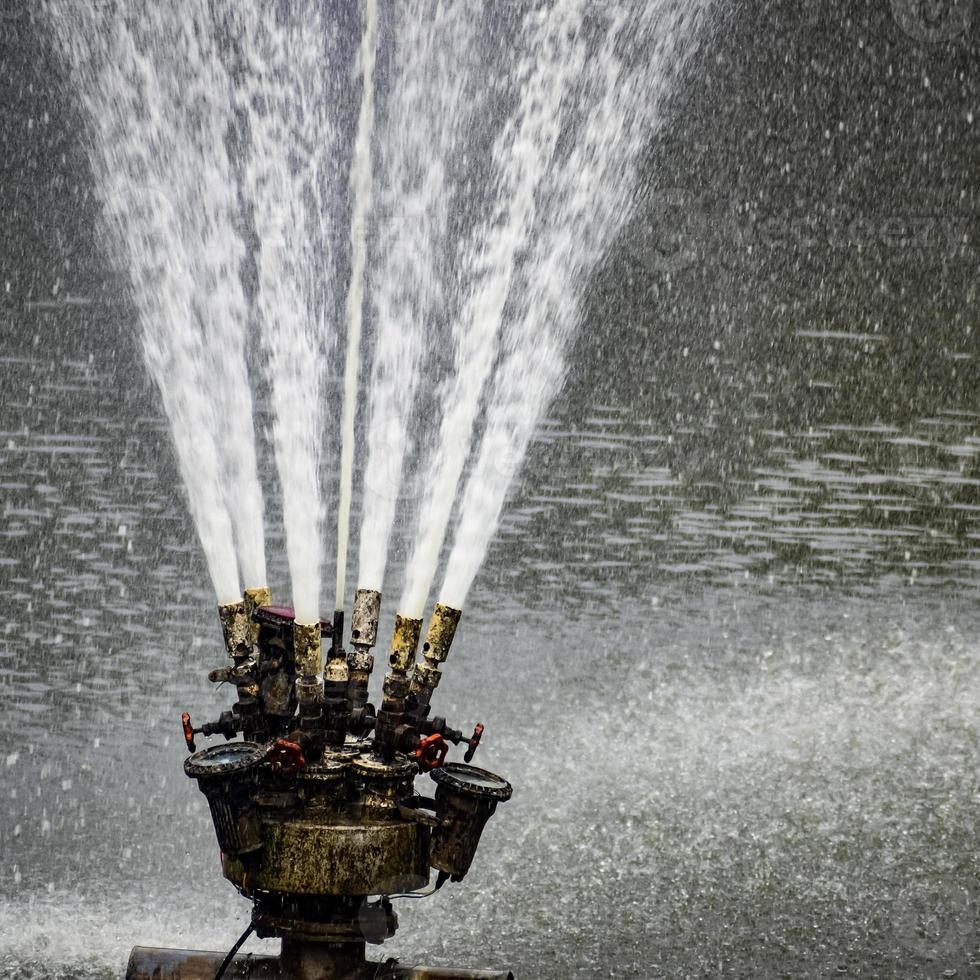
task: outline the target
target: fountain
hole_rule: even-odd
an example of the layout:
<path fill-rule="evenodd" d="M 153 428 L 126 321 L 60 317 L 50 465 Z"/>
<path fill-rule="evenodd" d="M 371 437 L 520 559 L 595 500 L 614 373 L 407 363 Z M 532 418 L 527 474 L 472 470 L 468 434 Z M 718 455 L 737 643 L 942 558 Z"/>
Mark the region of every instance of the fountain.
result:
<path fill-rule="evenodd" d="M 639 161 L 670 81 L 688 50 L 704 5 L 663 0 L 641 9 L 632 4 L 536 3 L 505 11 L 487 8 L 481 25 L 460 5 L 404 5 L 382 18 L 375 0 L 363 4 L 356 63 L 360 98 L 350 164 L 349 267 L 337 263 L 335 154 L 343 139 L 331 93 L 345 55 L 328 7 L 184 1 L 167 17 L 151 3 L 92 11 L 49 0 L 47 7 L 94 131 L 93 166 L 102 181 L 106 229 L 132 271 L 148 366 L 163 396 L 194 519 L 208 558 L 229 665 L 210 670 L 209 681 L 234 687 L 234 704 L 197 728 L 184 712 L 185 771 L 206 797 L 221 853 L 221 872 L 252 905 L 250 926 L 229 953 L 135 947 L 127 980 L 196 980 L 205 976 L 321 980 L 379 977 L 504 977 L 506 972 L 408 967 L 367 961 L 364 946 L 393 936 L 397 922 L 390 898 L 464 880 L 488 820 L 513 791 L 505 778 L 470 764 L 484 734 L 480 723 L 468 734 L 430 711 L 464 606 L 541 413 L 562 381 L 565 353 L 579 318 L 580 282 L 598 262 L 627 215 Z M 417 399 L 435 393 L 440 421 L 423 468 L 409 481 L 407 525 L 419 524 L 404 577 L 378 708 L 369 697 L 387 559 Z M 271 439 L 281 497 L 292 604 L 273 605 L 267 575 L 248 355 L 260 349 L 272 418 Z M 337 282 L 346 276 L 346 342 L 339 430 L 336 585 L 332 616 L 319 612 L 325 512 L 322 458 L 330 415 L 325 394 L 335 337 Z M 347 557 L 357 461 L 364 461 L 360 575 L 344 646 Z M 355 453 L 364 323 L 375 329 L 365 449 Z M 457 502 L 458 522 L 418 663 L 423 616 Z M 426 329 L 430 316 L 448 324 L 449 352 L 439 386 L 429 366 L 440 328 Z M 373 141 L 380 138 L 385 209 L 373 216 Z M 250 934 L 282 940 L 278 957 L 238 952 Z M 389 75 L 381 126 L 375 135 L 376 89 Z M 474 153 L 484 157 L 480 182 L 460 166 Z M 415 778 L 429 774 L 434 795 L 416 792 Z M 466 745 L 463 762 L 446 762 L 450 745 Z M 492 98 L 481 88 L 491 74 L 500 80 Z M 432 134 L 424 140 L 406 134 L 406 124 Z M 197 751 L 197 737 L 226 739 Z"/>
<path fill-rule="evenodd" d="M 370 977 L 497 978 L 513 976 L 505 972 L 402 967 L 394 961 L 368 963 L 364 946 L 393 936 L 398 921 L 388 896 L 428 886 L 431 869 L 438 871 L 434 889 L 466 877 L 486 821 L 511 794 L 510 784 L 492 772 L 469 765 L 484 732 L 479 723 L 468 738 L 440 717 L 429 717 L 430 700 L 459 621 L 460 611 L 436 605 L 423 648 L 426 661 L 409 676 L 422 622 L 397 618 L 380 712 L 364 700 L 372 646 L 376 643 L 381 597 L 377 591 L 359 590 L 351 619 L 351 654 L 346 656 L 332 623 L 324 619 L 312 629 L 296 621 L 291 608 L 255 604 L 269 596 L 250 596 L 251 616 L 247 616 L 244 603 L 221 607 L 225 644 L 233 665 L 210 672 L 210 681 L 234 684 L 239 700 L 216 721 L 194 727 L 188 712 L 181 718 L 188 750 L 184 768 L 207 799 L 220 849 L 222 872 L 254 906 L 248 934 L 283 940 L 279 957 L 234 956 L 241 942 L 228 954 L 137 947 L 131 952 L 127 980 L 194 980 L 219 976 L 298 980 L 357 980 Z M 318 678 L 322 638 L 332 641 L 321 697 L 302 693 L 304 679 Z M 436 784 L 434 799 L 414 793 L 413 782 L 419 773 L 430 773 Z M 196 735 L 243 738 L 196 751 Z M 449 743 L 468 745 L 463 763 L 444 763 Z M 350 683 L 337 679 L 350 662 Z"/>

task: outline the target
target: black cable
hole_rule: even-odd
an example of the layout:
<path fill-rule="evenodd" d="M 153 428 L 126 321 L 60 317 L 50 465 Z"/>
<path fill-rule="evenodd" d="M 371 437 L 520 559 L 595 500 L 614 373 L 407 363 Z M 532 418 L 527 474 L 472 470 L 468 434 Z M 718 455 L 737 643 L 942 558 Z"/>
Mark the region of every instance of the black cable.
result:
<path fill-rule="evenodd" d="M 250 923 L 249 925 L 232 947 L 219 967 L 215 975 L 214 980 L 220 980 L 224 975 L 226 970 L 239 950 L 254 930 L 254 923 Z"/>

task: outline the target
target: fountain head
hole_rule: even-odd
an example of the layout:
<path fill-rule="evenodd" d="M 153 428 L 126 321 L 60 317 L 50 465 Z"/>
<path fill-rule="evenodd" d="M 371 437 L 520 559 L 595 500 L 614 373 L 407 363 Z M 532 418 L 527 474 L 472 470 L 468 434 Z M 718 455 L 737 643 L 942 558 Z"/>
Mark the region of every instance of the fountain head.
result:
<path fill-rule="evenodd" d="M 508 977 L 507 972 L 415 970 L 365 960 L 365 943 L 379 943 L 394 933 L 397 922 L 387 895 L 421 889 L 429 883 L 431 869 L 438 871 L 437 887 L 466 875 L 488 818 L 511 793 L 509 783 L 494 774 L 465 765 L 443 764 L 450 742 L 468 745 L 467 759 L 480 741 L 481 724 L 468 739 L 441 718 L 416 720 L 405 708 L 422 621 L 398 615 L 374 741 L 364 742 L 364 718 L 374 721 L 374 707 L 349 698 L 348 661 L 335 635 L 343 620 L 297 623 L 290 607 L 254 606 L 249 620 L 242 615 L 244 603 L 222 608 L 235 664 L 211 672 L 211 678 L 236 684 L 240 700 L 217 721 L 194 728 L 186 712 L 181 720 L 191 755 L 183 766 L 207 799 L 220 848 L 222 874 L 253 902 L 252 925 L 259 936 L 282 938 L 281 956 L 229 960 L 227 977 L 249 975 L 277 980 L 367 980 L 371 977 Z M 223 959 L 218 953 L 137 949 L 131 955 L 127 980 L 197 980 L 215 975 Z M 351 622 L 353 651 L 365 655 L 376 640 L 381 594 L 360 589 Z M 437 605 L 425 651 L 432 663 L 444 663 L 459 616 L 458 610 Z M 432 769 L 437 786 L 433 800 L 413 795 L 415 777 Z M 195 734 L 244 738 L 196 751 Z M 321 681 L 323 637 L 333 637 L 325 681 Z M 258 681 L 261 694 L 250 700 L 241 693 Z M 256 638 L 243 654 L 241 636 Z"/>
<path fill-rule="evenodd" d="M 219 605 L 218 609 L 225 645 L 228 655 L 234 659 L 246 657 L 251 653 L 250 630 L 244 599 L 233 602 Z"/>

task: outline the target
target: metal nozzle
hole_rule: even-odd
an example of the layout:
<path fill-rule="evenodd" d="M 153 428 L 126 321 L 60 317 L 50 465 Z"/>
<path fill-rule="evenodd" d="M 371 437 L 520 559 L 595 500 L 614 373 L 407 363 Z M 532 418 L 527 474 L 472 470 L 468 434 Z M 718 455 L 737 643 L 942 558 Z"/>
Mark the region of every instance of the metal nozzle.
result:
<path fill-rule="evenodd" d="M 407 672 L 411 668 L 415 661 L 416 652 L 421 633 L 422 620 L 405 617 L 400 614 L 396 614 L 389 658 L 390 669 L 403 673 Z"/>
<path fill-rule="evenodd" d="M 365 589 L 358 589 L 355 596 L 351 620 L 351 642 L 354 647 L 372 648 L 376 643 L 381 601 L 381 593 L 375 590 Z"/>
<path fill-rule="evenodd" d="M 440 666 L 448 657 L 450 649 L 461 615 L 461 610 L 438 602 L 433 611 L 423 647 L 424 661 L 416 666 L 412 676 L 409 705 L 409 712 L 418 721 L 426 717 L 433 692 L 441 681 L 441 671 Z"/>
<path fill-rule="evenodd" d="M 294 621 L 293 626 L 294 659 L 297 674 L 309 677 L 318 677 L 322 668 L 321 635 L 321 623 L 304 624 Z"/>
<path fill-rule="evenodd" d="M 423 654 L 426 660 L 436 664 L 444 662 L 448 657 L 449 653 L 461 615 L 461 610 L 438 602 L 434 608 L 423 647 Z"/>
<path fill-rule="evenodd" d="M 218 612 L 228 655 L 234 658 L 247 657 L 251 651 L 251 638 L 248 619 L 246 615 L 244 599 L 235 602 L 218 605 Z"/>
<path fill-rule="evenodd" d="M 245 589 L 243 598 L 252 647 L 256 645 L 260 626 L 254 619 L 255 610 L 260 607 L 270 605 L 272 600 L 271 590 L 267 587 L 253 587 Z"/>

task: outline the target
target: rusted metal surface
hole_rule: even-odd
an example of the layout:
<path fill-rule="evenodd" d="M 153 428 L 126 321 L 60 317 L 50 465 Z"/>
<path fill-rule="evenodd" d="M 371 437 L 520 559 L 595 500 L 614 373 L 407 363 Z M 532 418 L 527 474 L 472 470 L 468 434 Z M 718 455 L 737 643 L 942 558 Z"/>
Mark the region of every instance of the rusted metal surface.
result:
<path fill-rule="evenodd" d="M 213 980 L 225 954 L 220 952 L 210 951 L 154 948 L 137 946 L 131 951 L 126 974 L 126 980 Z M 236 956 L 225 972 L 223 980 L 292 980 L 283 974 L 279 957 L 242 954 Z"/>
<path fill-rule="evenodd" d="M 305 624 L 293 622 L 293 637 L 294 657 L 297 673 L 306 676 L 319 676 L 322 666 L 321 639 L 321 628 L 319 623 Z"/>
<path fill-rule="evenodd" d="M 245 892 L 266 891 L 305 895 L 366 895 L 412 890 L 427 885 L 429 872 L 427 859 L 428 831 L 414 822 L 399 820 L 359 820 L 335 816 L 322 820 L 307 818 L 289 812 L 262 817 L 263 848 L 246 860 L 225 856 L 223 863 L 224 876 Z"/>
<path fill-rule="evenodd" d="M 373 647 L 376 643 L 381 601 L 381 593 L 375 590 L 365 589 L 358 589 L 355 596 L 351 620 L 351 641 L 354 646 Z"/>
<path fill-rule="evenodd" d="M 272 599 L 271 590 L 267 587 L 251 587 L 244 590 L 243 598 L 251 643 L 253 649 L 258 641 L 259 623 L 254 620 L 254 614 L 257 608 L 271 604 Z"/>
<path fill-rule="evenodd" d="M 390 668 L 404 673 L 409 670 L 414 662 L 422 628 L 422 620 L 407 617 L 397 614 L 392 638 L 389 659 Z"/>
<path fill-rule="evenodd" d="M 419 771 L 414 762 L 404 758 L 397 758 L 388 763 L 369 755 L 358 758 L 352 764 L 352 771 L 361 783 L 362 791 L 362 801 L 366 812 L 373 813 L 375 817 L 393 817 L 397 814 L 397 801 L 411 794 L 414 778 Z"/>
<path fill-rule="evenodd" d="M 447 659 L 461 615 L 461 610 L 438 602 L 433 610 L 423 647 L 423 654 L 426 660 L 434 664 L 442 663 Z"/>
<path fill-rule="evenodd" d="M 218 605 L 218 613 L 227 652 L 233 658 L 248 656 L 251 651 L 251 632 L 245 610 L 245 600 L 239 600 L 235 602 Z"/>

